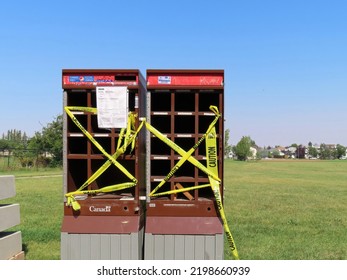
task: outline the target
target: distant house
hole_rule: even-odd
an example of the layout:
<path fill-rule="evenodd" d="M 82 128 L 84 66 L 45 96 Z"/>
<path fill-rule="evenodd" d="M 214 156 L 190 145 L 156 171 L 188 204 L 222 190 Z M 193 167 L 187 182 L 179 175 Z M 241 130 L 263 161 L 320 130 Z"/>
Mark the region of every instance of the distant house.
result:
<path fill-rule="evenodd" d="M 320 145 L 318 144 L 314 144 L 312 147 L 318 150 L 320 150 Z"/>
<path fill-rule="evenodd" d="M 285 149 L 290 153 L 296 154 L 295 153 L 297 149 L 298 148 L 292 146 Z"/>
<path fill-rule="evenodd" d="M 341 160 L 347 160 L 347 147 L 345 150 L 345 154 L 340 157 Z"/>
<path fill-rule="evenodd" d="M 325 147 L 328 149 L 332 150 L 336 150 L 337 146 L 336 144 L 325 144 Z"/>
<path fill-rule="evenodd" d="M 291 147 L 287 147 L 285 150 L 285 154 L 286 154 L 288 158 L 295 158 L 296 156 L 296 152 L 297 148 L 292 146 Z"/>
<path fill-rule="evenodd" d="M 10 155 L 10 151 L 5 149 L 6 150 L 1 150 L 0 153 L 1 156 L 9 156 Z"/>
<path fill-rule="evenodd" d="M 247 158 L 250 160 L 255 160 L 257 157 L 257 149 L 253 147 L 250 147 L 251 156 Z"/>
<path fill-rule="evenodd" d="M 226 157 L 227 158 L 234 158 L 235 154 L 234 155 L 233 151 L 230 151 Z"/>
<path fill-rule="evenodd" d="M 274 148 L 281 152 L 284 152 L 286 148 L 282 146 L 277 146 Z"/>
<path fill-rule="evenodd" d="M 285 156 L 285 152 L 286 148 L 281 146 L 277 146 L 276 145 L 275 150 L 279 151 L 278 152 L 276 156 L 282 158 Z"/>

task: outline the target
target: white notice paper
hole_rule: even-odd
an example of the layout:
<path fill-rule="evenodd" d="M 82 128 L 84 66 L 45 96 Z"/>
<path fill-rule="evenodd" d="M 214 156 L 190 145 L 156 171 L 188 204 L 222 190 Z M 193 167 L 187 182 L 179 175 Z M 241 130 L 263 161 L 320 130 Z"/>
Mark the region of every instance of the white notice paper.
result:
<path fill-rule="evenodd" d="M 114 87 L 110 87 L 96 87 L 97 101 L 97 116 L 98 124 L 99 128 L 126 128 L 127 124 L 128 112 L 128 91 L 127 87 L 118 86 Z"/>

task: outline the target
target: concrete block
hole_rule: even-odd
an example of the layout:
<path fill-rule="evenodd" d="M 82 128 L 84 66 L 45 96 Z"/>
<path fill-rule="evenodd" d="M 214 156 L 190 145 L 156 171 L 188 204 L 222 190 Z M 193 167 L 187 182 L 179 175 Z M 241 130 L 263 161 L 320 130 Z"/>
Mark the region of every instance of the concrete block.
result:
<path fill-rule="evenodd" d="M 223 234 L 205 235 L 166 235 L 145 233 L 145 246 L 144 259 L 147 260 L 222 260 L 224 256 L 223 252 L 224 248 Z"/>
<path fill-rule="evenodd" d="M 14 197 L 16 193 L 15 186 L 15 177 L 12 175 L 6 175 L 4 176 L 0 176 L 0 200 L 9 198 Z"/>
<path fill-rule="evenodd" d="M 19 231 L 15 232 L 0 232 L 0 260 L 5 260 L 10 259 L 14 257 L 22 252 L 22 238 L 21 233 L 22 232 Z"/>
<path fill-rule="evenodd" d="M 142 251 L 143 241 L 143 229 L 138 232 L 125 234 L 80 234 L 72 233 L 61 232 L 61 259 L 64 260 L 139 260 L 143 259 Z"/>
<path fill-rule="evenodd" d="M 20 209 L 19 204 L 7 204 L 1 205 L 0 203 L 0 232 L 8 229 L 19 224 L 20 224 Z"/>

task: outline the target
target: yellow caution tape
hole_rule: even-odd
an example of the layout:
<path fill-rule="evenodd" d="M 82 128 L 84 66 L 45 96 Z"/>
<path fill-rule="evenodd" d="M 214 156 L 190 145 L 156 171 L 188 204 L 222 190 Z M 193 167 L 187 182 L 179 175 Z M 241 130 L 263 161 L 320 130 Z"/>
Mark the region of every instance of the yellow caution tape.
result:
<path fill-rule="evenodd" d="M 187 157 L 187 156 L 187 152 L 183 149 L 152 126 L 147 122 L 145 124 L 147 129 L 154 135 L 162 141 L 179 154 L 183 157 L 186 157 L 188 158 L 183 161 L 187 160 L 206 174 L 213 177 L 215 180 L 219 181 L 221 180 L 201 163 L 193 157 L 192 156 Z M 210 106 L 210 108 L 216 115 L 217 113 L 219 118 L 220 116 L 217 107 L 213 106 Z"/>
<path fill-rule="evenodd" d="M 132 183 L 123 183 L 109 186 L 94 190 L 84 190 L 71 192 L 66 194 L 67 200 L 67 205 L 72 207 L 75 211 L 79 211 L 81 207 L 79 203 L 77 201 L 75 197 L 77 195 L 88 195 L 93 194 L 113 192 L 116 191 L 129 188 L 134 186 L 137 184 L 130 182 Z"/>
<path fill-rule="evenodd" d="M 150 196 L 151 196 L 162 186 L 171 178 L 174 174 L 183 164 L 187 159 L 189 159 L 194 152 L 198 147 L 204 140 L 206 136 L 214 127 L 216 123 L 220 117 L 217 107 L 211 105 L 210 109 L 215 113 L 215 117 L 214 119 L 209 126 L 206 132 L 200 139 L 188 152 L 184 152 L 184 154 L 182 157 L 171 170 L 168 174 L 158 185 L 149 195 Z M 217 173 L 217 177 L 218 179 L 218 175 Z"/>
<path fill-rule="evenodd" d="M 158 193 L 154 193 L 150 196 L 153 197 L 167 195 L 190 191 L 192 190 L 199 189 L 203 188 L 208 187 L 211 185 L 209 184 L 204 184 L 202 185 L 201 185 L 189 187 L 184 188 L 180 189 L 172 190 L 164 192 Z"/>
<path fill-rule="evenodd" d="M 119 150 L 124 136 L 125 130 L 123 127 L 120 131 L 119 136 L 119 138 L 117 142 L 117 146 L 116 150 Z"/>
<path fill-rule="evenodd" d="M 224 231 L 226 235 L 229 247 L 234 259 L 239 260 L 239 255 L 226 218 L 220 192 L 220 180 L 218 177 L 218 171 L 216 133 L 215 125 L 220 116 L 217 107 L 211 105 L 210 109 L 217 115 L 203 136 L 188 152 L 186 152 L 154 128 L 147 123 L 146 124 L 147 129 L 153 133 L 157 137 L 182 156 L 182 157 L 169 173 L 149 195 L 152 197 L 173 194 L 211 186 L 217 205 L 223 225 Z M 205 172 L 208 176 L 210 184 L 190 187 L 158 193 L 156 192 L 163 184 L 169 180 L 172 176 L 182 165 L 187 160 L 188 160 L 199 169 Z M 196 161 L 194 157 L 191 156 L 193 153 L 203 140 L 206 140 L 207 166 L 207 172 L 205 169 L 206 167 L 201 168 L 200 162 Z"/>
<path fill-rule="evenodd" d="M 210 176 L 209 175 L 209 179 L 211 186 L 212 190 L 214 194 L 217 206 L 222 220 L 225 233 L 227 238 L 228 244 L 234 259 L 239 260 L 238 252 L 227 221 L 224 210 L 221 196 L 220 191 L 220 183 Z M 214 126 L 213 128 L 207 137 L 205 142 L 206 146 L 207 158 L 207 166 L 214 174 L 218 175 L 217 149 L 216 138 L 216 131 Z"/>
<path fill-rule="evenodd" d="M 215 118 L 211 123 L 206 132 L 194 146 L 187 152 L 165 136 L 143 119 L 135 132 L 135 118 L 134 114 L 129 114 L 129 116 L 126 130 L 122 129 L 119 136 L 116 153 L 112 156 L 107 153 L 103 148 L 93 137 L 80 123 L 71 111 L 82 111 L 96 114 L 98 109 L 89 107 L 69 106 L 64 108 L 67 114 L 88 139 L 93 143 L 108 160 L 76 191 L 65 194 L 67 198 L 67 205 L 71 205 L 77 212 L 81 207 L 74 196 L 79 195 L 103 193 L 111 192 L 132 187 L 137 184 L 137 179 L 124 168 L 116 159 L 126 151 L 127 147 L 131 144 L 131 152 L 135 146 L 135 138 L 145 123 L 147 129 L 181 156 L 181 158 L 168 174 L 149 195 L 152 197 L 190 191 L 210 186 L 212 189 L 222 221 L 225 233 L 227 237 L 228 244 L 234 259 L 239 259 L 239 255 L 226 218 L 220 192 L 220 179 L 218 176 L 216 133 L 215 125 L 220 116 L 217 106 L 210 106 L 211 111 L 215 113 Z M 208 176 L 210 183 L 198 186 L 194 186 L 185 188 L 158 193 L 155 192 L 171 178 L 174 174 L 183 164 L 187 160 L 202 171 Z M 120 169 L 132 182 L 113 185 L 94 190 L 82 190 L 102 174 L 112 163 Z M 192 156 L 193 153 L 204 140 L 206 144 L 207 160 L 207 168 Z M 124 141 L 122 146 L 123 137 Z"/>
<path fill-rule="evenodd" d="M 139 131 L 140 131 L 143 125 L 143 122 L 141 122 L 137 130 L 138 131 L 127 130 L 124 143 L 121 147 L 121 139 L 124 137 L 124 129 L 121 130 L 120 134 L 122 134 L 123 136 L 120 136 L 117 144 L 117 148 L 116 152 L 111 156 L 115 159 L 116 159 L 121 155 L 125 153 L 126 150 L 130 143 L 131 143 L 133 148 L 135 141 L 135 140 Z M 111 161 L 108 160 L 79 188 L 79 190 L 83 189 L 94 181 L 111 165 Z M 133 122 L 136 120 L 130 117 L 128 118 L 133 120 L 130 121 Z M 129 116 L 133 116 L 134 118 L 134 114 L 129 114 Z M 132 148 L 131 152 L 134 149 Z"/>
<path fill-rule="evenodd" d="M 86 190 L 76 191 L 72 194 L 77 195 L 93 194 L 104 193 L 113 192 L 115 191 L 124 189 L 129 188 L 134 186 L 134 183 L 130 182 L 129 183 L 125 183 L 117 184 L 105 187 L 99 189 L 91 190 Z"/>
<path fill-rule="evenodd" d="M 102 154 L 106 157 L 116 166 L 131 180 L 134 182 L 137 182 L 137 179 L 132 175 L 118 162 L 110 155 L 106 152 L 103 148 L 93 137 L 80 123 L 70 110 L 77 110 L 78 107 L 65 107 L 65 110 L 72 120 L 80 129 L 84 134 L 99 150 Z M 78 110 L 82 111 L 86 111 L 87 107 L 81 108 Z M 87 108 L 90 109 L 92 108 Z"/>
<path fill-rule="evenodd" d="M 145 122 L 141 122 L 136 132 L 132 134 L 129 136 L 129 140 L 121 146 L 116 151 L 112 156 L 115 160 L 116 159 L 121 155 L 125 153 L 125 151 L 129 145 L 131 143 L 135 143 L 135 140 L 139 131 L 140 131 L 144 123 Z M 97 179 L 112 163 L 108 159 L 89 179 L 77 190 L 79 190 L 83 189 Z"/>
<path fill-rule="evenodd" d="M 64 108 L 67 114 L 72 120 L 76 125 L 84 134 L 101 152 L 105 157 L 109 160 L 99 168 L 78 190 L 64 194 L 67 198 L 67 205 L 71 205 L 75 211 L 80 210 L 80 206 L 74 197 L 75 195 L 84 194 L 93 194 L 100 193 L 111 192 L 132 187 L 137 184 L 137 179 L 131 174 L 118 162 L 116 160 L 120 155 L 124 153 L 127 147 L 131 144 L 131 149 L 132 151 L 135 145 L 135 140 L 138 133 L 143 125 L 142 121 L 137 131 L 133 131 L 135 122 L 135 118 L 134 114 L 130 113 L 129 116 L 126 134 L 124 135 L 124 129 L 121 132 L 122 135 L 118 141 L 117 145 L 117 149 L 116 153 L 112 156 L 107 153 L 103 148 L 85 128 L 81 124 L 73 114 L 71 111 L 79 111 L 88 112 L 96 114 L 98 109 L 89 107 L 70 106 Z M 83 189 L 100 176 L 111 164 L 112 163 L 122 171 L 133 182 L 129 183 L 125 183 L 104 187 L 97 190 L 89 190 L 83 191 Z M 122 147 L 121 145 L 123 135 L 124 137 L 124 143 Z"/>

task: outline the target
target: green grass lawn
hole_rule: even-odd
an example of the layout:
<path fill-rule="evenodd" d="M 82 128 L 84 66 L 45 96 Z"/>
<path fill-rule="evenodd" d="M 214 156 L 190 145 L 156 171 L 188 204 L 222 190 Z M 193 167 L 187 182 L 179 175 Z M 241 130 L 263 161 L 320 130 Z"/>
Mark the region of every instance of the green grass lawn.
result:
<path fill-rule="evenodd" d="M 257 260 L 262 259 L 284 260 L 289 259 L 347 259 L 347 161 L 273 161 L 241 162 L 225 160 L 225 207 L 232 231 L 241 259 Z M 226 250 L 226 258 L 230 258 L 230 253 Z"/>
<path fill-rule="evenodd" d="M 347 161 L 274 161 L 242 162 L 226 160 L 225 165 L 224 179 L 225 193 L 224 202 L 226 215 L 241 259 L 257 260 L 262 259 L 272 259 L 277 260 L 294 259 L 298 260 L 303 259 L 347 259 Z M 12 230 L 22 230 L 23 245 L 26 255 L 26 259 L 60 259 L 60 230 L 63 213 L 62 177 L 47 177 L 37 178 L 36 175 L 62 174 L 61 170 L 52 170 L 0 172 L 0 175 L 11 174 L 16 175 L 16 197 L 1 201 L 0 203 L 19 203 L 21 212 L 21 224 Z M 226 245 L 225 258 L 230 260 L 231 256 Z"/>

